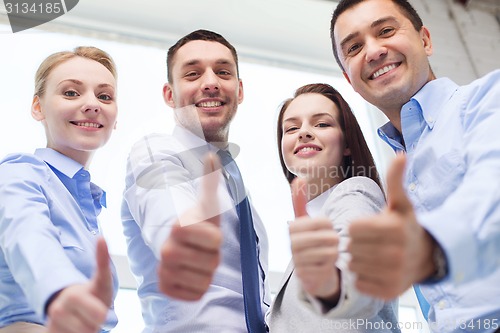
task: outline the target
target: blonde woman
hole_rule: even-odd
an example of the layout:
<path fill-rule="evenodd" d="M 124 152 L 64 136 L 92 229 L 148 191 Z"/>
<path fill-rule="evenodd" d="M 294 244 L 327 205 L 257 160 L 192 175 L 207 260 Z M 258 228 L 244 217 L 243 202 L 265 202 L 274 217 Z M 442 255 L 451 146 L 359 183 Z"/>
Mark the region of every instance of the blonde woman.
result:
<path fill-rule="evenodd" d="M 0 160 L 0 268 L 0 332 L 43 332 L 60 333 L 73 332 L 84 333 L 107 332 L 117 324 L 117 318 L 111 306 L 118 286 L 115 270 L 110 262 L 106 244 L 101 237 L 97 217 L 105 203 L 104 191 L 92 182 L 88 169 L 94 152 L 106 143 L 115 127 L 117 115 L 116 94 L 116 72 L 114 63 L 107 53 L 94 47 L 79 47 L 74 50 L 52 54 L 42 62 L 35 76 L 35 91 L 31 111 L 32 117 L 44 125 L 47 141 L 46 148 L 37 149 L 33 154 L 21 153 L 11 154 Z"/>

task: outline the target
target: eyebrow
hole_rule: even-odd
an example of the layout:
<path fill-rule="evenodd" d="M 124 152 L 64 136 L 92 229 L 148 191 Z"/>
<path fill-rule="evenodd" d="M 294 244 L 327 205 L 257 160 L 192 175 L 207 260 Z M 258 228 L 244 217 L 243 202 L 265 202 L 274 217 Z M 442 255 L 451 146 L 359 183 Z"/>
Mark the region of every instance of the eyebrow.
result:
<path fill-rule="evenodd" d="M 389 21 L 393 21 L 395 22 L 397 21 L 395 17 L 393 16 L 386 16 L 388 17 L 383 17 L 372 22 L 370 26 L 372 29 Z M 340 46 L 342 50 L 343 49 L 345 45 L 353 39 L 359 36 L 360 34 L 359 32 L 355 32 L 348 35 L 340 42 Z"/>
<path fill-rule="evenodd" d="M 56 86 L 59 86 L 67 82 L 71 82 L 77 85 L 81 85 L 85 84 L 81 81 L 76 79 L 67 79 L 62 81 Z M 106 83 L 102 83 L 98 85 L 99 88 L 108 87 L 114 88 L 114 86 L 110 84 Z"/>
<path fill-rule="evenodd" d="M 190 66 L 195 66 L 201 63 L 202 61 L 199 59 L 195 59 L 188 61 L 181 65 L 181 68 L 189 67 Z M 231 61 L 227 59 L 219 59 L 214 62 L 218 65 L 228 65 L 235 66 L 235 64 Z"/>
<path fill-rule="evenodd" d="M 313 115 L 311 118 L 319 118 L 323 116 L 328 116 L 335 120 L 335 118 L 332 114 L 325 112 L 321 113 L 318 113 Z M 296 117 L 291 117 L 283 120 L 283 123 L 296 120 L 297 119 L 299 119 Z"/>

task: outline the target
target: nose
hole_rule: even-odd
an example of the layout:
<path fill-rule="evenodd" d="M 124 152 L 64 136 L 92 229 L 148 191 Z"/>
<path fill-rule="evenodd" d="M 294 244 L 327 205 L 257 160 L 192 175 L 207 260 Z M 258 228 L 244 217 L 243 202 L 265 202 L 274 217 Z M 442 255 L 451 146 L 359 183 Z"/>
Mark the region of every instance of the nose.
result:
<path fill-rule="evenodd" d="M 92 95 L 87 97 L 84 104 L 82 108 L 82 112 L 86 113 L 88 112 L 92 112 L 97 113 L 101 110 L 101 106 L 100 102 L 98 98 L 92 94 Z"/>
<path fill-rule="evenodd" d="M 365 52 L 366 62 L 370 62 L 379 60 L 379 59 L 384 57 L 387 53 L 387 49 L 379 40 L 375 39 L 370 39 L 366 41 L 365 48 Z"/>
<path fill-rule="evenodd" d="M 307 129 L 308 128 L 302 127 L 299 132 L 298 135 L 299 140 L 302 141 L 308 141 L 313 139 L 314 138 L 313 134 Z"/>
<path fill-rule="evenodd" d="M 207 92 L 214 92 L 219 90 L 220 88 L 220 83 L 219 78 L 215 72 L 211 70 L 207 70 L 204 74 L 203 77 L 202 86 L 202 90 L 203 90 Z"/>

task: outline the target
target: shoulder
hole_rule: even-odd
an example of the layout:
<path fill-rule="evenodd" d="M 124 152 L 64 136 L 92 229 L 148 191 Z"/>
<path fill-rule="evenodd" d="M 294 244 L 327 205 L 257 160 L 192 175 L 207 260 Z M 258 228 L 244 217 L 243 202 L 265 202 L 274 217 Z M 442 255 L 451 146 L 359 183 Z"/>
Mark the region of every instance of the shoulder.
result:
<path fill-rule="evenodd" d="M 165 134 L 154 133 L 142 137 L 142 138 L 135 142 L 130 151 L 128 157 L 128 161 L 134 167 L 142 163 L 149 164 L 168 159 L 177 154 L 178 152 L 183 150 L 184 145 L 171 135 Z"/>
<path fill-rule="evenodd" d="M 145 150 L 151 152 L 166 150 L 179 150 L 180 142 L 174 137 L 172 135 L 159 133 L 153 133 L 144 136 L 135 142 L 132 147 L 131 152 L 143 151 Z"/>
<path fill-rule="evenodd" d="M 487 120 L 489 116 L 493 116 L 497 117 L 499 108 L 498 97 L 500 94 L 500 70 L 495 70 L 482 77 L 477 79 L 466 85 L 459 87 L 457 97 L 459 100 L 462 115 L 465 119 L 465 123 L 471 125 L 476 123 L 475 120 Z M 482 115 L 479 118 L 478 115 Z"/>
<path fill-rule="evenodd" d="M 17 179 L 22 179 L 26 180 L 30 179 L 35 180 L 34 178 L 46 178 L 49 171 L 49 168 L 45 162 L 39 157 L 33 154 L 23 153 L 14 153 L 6 156 L 0 160 L 0 179 L 2 183 L 9 181 L 13 181 Z"/>
<path fill-rule="evenodd" d="M 20 167 L 23 165 L 37 167 L 43 166 L 45 169 L 47 166 L 43 159 L 33 154 L 27 153 L 13 153 L 6 156 L 0 160 L 0 167 L 4 168 L 7 167 Z"/>
<path fill-rule="evenodd" d="M 466 85 L 460 87 L 460 89 L 466 93 L 468 99 L 472 99 L 471 103 L 477 103 L 477 99 L 483 99 L 488 96 L 493 96 L 495 104 L 497 101 L 498 95 L 500 92 L 500 70 L 496 70 L 477 79 Z"/>
<path fill-rule="evenodd" d="M 471 85 L 483 85 L 489 83 L 493 85 L 500 86 L 500 69 L 497 69 L 471 82 Z"/>
<path fill-rule="evenodd" d="M 376 182 L 370 178 L 363 176 L 356 176 L 347 179 L 338 184 L 334 191 L 339 194 L 352 192 L 364 194 L 368 194 L 379 197 L 384 197 L 382 191 Z"/>
<path fill-rule="evenodd" d="M 327 202 L 327 206 L 339 206 L 344 205 L 345 207 L 360 206 L 367 205 L 379 210 L 385 205 L 385 197 L 382 191 L 375 181 L 370 178 L 362 176 L 355 176 L 347 179 L 338 184 L 328 197 Z"/>

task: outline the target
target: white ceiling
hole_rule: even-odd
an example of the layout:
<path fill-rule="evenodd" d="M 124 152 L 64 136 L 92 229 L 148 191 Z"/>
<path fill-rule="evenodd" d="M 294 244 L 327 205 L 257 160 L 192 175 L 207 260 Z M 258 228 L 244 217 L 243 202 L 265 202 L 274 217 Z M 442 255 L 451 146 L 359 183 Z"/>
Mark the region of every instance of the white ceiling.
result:
<path fill-rule="evenodd" d="M 332 54 L 329 33 L 329 25 L 332 12 L 337 2 L 333 0 L 145 0 L 81 0 L 70 12 L 39 27 L 43 29 L 90 34 L 103 38 L 107 37 L 155 45 L 165 50 L 183 35 L 200 28 L 212 30 L 221 33 L 237 48 L 241 59 L 248 61 L 261 61 L 275 65 L 319 72 L 326 74 L 340 74 Z M 464 0 L 468 7 L 478 8 L 496 13 L 500 13 L 500 0 Z M 0 21 L 6 21 L 5 14 L 0 14 Z"/>
<path fill-rule="evenodd" d="M 60 30 L 63 23 L 65 31 L 72 28 L 83 28 L 95 31 L 110 31 L 112 36 L 154 44 L 166 49 L 183 35 L 200 28 L 216 31 L 226 37 L 237 49 L 241 59 L 255 59 L 278 65 L 306 69 L 328 73 L 339 72 L 332 54 L 329 33 L 329 23 L 336 2 L 328 0 L 160 0 L 80 0 L 77 6 L 67 14 L 58 18 L 54 22 L 42 25 L 44 29 L 54 28 Z"/>

